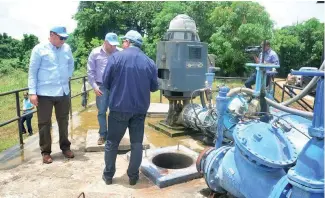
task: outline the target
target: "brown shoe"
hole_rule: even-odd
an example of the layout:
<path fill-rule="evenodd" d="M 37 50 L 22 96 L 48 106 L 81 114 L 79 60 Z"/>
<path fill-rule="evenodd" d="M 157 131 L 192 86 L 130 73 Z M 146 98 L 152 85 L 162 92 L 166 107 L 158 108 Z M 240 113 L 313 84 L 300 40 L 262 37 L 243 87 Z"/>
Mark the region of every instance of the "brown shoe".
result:
<path fill-rule="evenodd" d="M 43 163 L 48 164 L 52 163 L 53 161 L 51 156 L 49 155 L 51 154 L 44 154 L 42 155 L 43 159 Z"/>
<path fill-rule="evenodd" d="M 100 145 L 104 144 L 105 141 L 103 137 L 100 137 L 98 140 L 97 144 Z"/>
<path fill-rule="evenodd" d="M 63 155 L 67 158 L 74 158 L 74 153 L 70 150 L 65 150 L 67 151 L 62 151 Z"/>

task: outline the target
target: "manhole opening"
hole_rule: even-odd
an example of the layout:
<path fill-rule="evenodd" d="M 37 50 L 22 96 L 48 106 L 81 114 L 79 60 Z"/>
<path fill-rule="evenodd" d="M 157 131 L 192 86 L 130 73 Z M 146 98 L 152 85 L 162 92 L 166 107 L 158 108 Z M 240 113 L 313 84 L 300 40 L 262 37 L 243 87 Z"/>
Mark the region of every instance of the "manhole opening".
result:
<path fill-rule="evenodd" d="M 190 167 L 193 163 L 193 159 L 190 157 L 184 154 L 174 153 L 163 153 L 156 156 L 152 159 L 153 164 L 154 164 L 159 167 L 169 169 L 180 169 Z"/>

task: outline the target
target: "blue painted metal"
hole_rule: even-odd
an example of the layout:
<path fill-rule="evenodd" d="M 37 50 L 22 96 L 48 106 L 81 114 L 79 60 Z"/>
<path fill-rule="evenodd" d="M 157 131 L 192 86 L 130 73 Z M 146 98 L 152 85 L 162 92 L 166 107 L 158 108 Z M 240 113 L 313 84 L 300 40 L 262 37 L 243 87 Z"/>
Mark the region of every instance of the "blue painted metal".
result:
<path fill-rule="evenodd" d="M 313 125 L 312 124 L 311 120 L 305 118 L 297 115 L 295 115 L 281 111 L 272 107 L 270 107 L 270 114 L 273 115 L 273 119 L 269 122 L 277 126 L 283 130 L 286 137 L 292 142 L 296 149 L 297 153 L 300 153 L 303 149 L 303 148 L 311 138 L 308 134 L 308 128 Z"/>
<path fill-rule="evenodd" d="M 234 131 L 234 138 L 236 145 L 240 150 L 242 154 L 246 156 L 248 160 L 253 161 L 257 164 L 259 164 L 264 167 L 271 168 L 284 168 L 289 166 L 293 164 L 297 158 L 298 154 L 292 142 L 286 137 L 281 129 L 276 127 L 273 125 L 258 121 L 253 121 L 243 124 L 239 123 L 236 127 Z M 286 148 L 284 149 L 276 149 L 280 145 Z"/>
<path fill-rule="evenodd" d="M 308 75 L 312 73 L 316 76 L 321 76 L 321 78 L 318 82 L 317 87 L 315 100 L 314 115 L 315 115 L 313 119 L 312 124 L 308 129 L 309 134 L 312 138 L 305 146 L 299 155 L 297 160 L 296 165 L 289 170 L 287 175 L 280 180 L 269 197 L 272 198 L 285 198 L 289 197 L 310 198 L 319 198 L 324 197 L 324 72 L 295 72 L 295 74 Z"/>
<path fill-rule="evenodd" d="M 291 73 L 294 75 L 311 76 L 324 76 L 324 71 L 299 71 L 291 70 Z"/>
<path fill-rule="evenodd" d="M 288 140 L 281 129 L 275 127 L 270 124 L 258 121 L 250 121 L 252 122 L 239 123 L 234 130 L 235 147 L 224 146 L 209 152 L 206 156 L 201 159 L 200 166 L 203 171 L 207 185 L 214 191 L 219 193 L 228 192 L 236 197 L 240 197 L 253 198 L 257 197 L 261 198 L 266 197 L 270 194 L 274 185 L 286 174 L 284 168 L 292 165 L 297 157 L 293 144 Z"/>
<path fill-rule="evenodd" d="M 262 88 L 265 87 L 266 83 L 266 73 L 265 73 L 267 69 L 278 68 L 281 66 L 279 65 L 261 64 L 250 63 L 246 63 L 246 66 L 255 67 L 256 69 L 256 80 L 254 92 L 254 96 L 259 96 Z"/>
<path fill-rule="evenodd" d="M 208 84 L 208 88 L 212 88 L 213 80 L 214 82 L 215 73 L 206 73 L 205 76 L 206 76 L 206 80 Z"/>
<path fill-rule="evenodd" d="M 217 139 L 215 145 L 216 150 L 217 148 L 221 147 L 223 139 L 223 133 L 224 129 L 223 125 L 224 119 L 224 115 L 226 111 L 228 102 L 229 101 L 229 97 L 227 97 L 227 93 L 228 93 L 230 89 L 229 88 L 224 86 L 220 88 L 218 96 L 216 97 L 217 111 L 218 118 L 217 129 L 217 133 L 216 135 Z"/>

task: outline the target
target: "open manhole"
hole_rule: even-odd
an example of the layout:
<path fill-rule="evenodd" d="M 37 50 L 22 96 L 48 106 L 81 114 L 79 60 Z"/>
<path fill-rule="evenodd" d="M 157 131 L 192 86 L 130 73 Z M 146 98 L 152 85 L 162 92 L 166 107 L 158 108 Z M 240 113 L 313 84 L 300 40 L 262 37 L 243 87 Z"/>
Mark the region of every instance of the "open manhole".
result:
<path fill-rule="evenodd" d="M 186 155 L 178 153 L 161 153 L 163 154 L 159 154 L 152 159 L 152 163 L 159 167 L 169 169 L 181 169 L 189 167 L 193 164 L 193 159 L 190 157 Z"/>

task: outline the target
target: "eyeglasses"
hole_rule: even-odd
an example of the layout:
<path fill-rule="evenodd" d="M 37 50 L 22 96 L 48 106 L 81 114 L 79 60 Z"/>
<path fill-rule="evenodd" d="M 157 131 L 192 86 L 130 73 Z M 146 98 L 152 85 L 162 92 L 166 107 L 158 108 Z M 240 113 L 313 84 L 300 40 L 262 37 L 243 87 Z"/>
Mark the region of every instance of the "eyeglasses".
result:
<path fill-rule="evenodd" d="M 59 35 L 53 32 L 54 35 L 58 36 L 61 41 L 66 40 L 67 40 L 67 37 L 62 37 Z"/>

